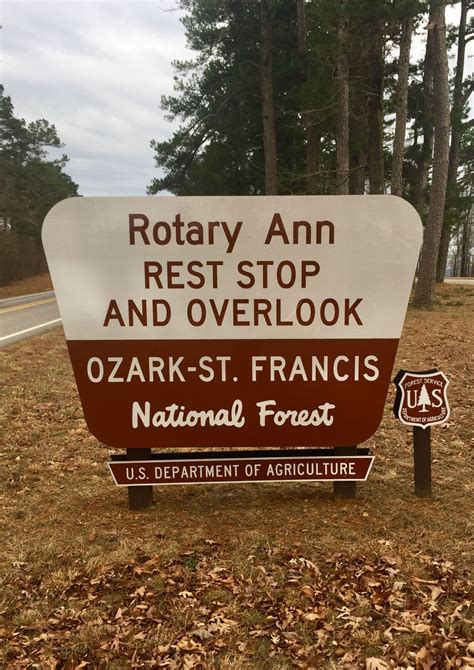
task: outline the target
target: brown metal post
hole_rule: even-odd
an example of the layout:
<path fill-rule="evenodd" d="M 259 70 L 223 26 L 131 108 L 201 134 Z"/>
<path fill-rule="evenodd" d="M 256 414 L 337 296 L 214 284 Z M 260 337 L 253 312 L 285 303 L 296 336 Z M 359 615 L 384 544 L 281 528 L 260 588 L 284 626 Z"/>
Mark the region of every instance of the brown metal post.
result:
<path fill-rule="evenodd" d="M 153 486 L 141 485 L 143 486 L 127 486 L 128 490 L 129 510 L 140 510 L 151 506 L 153 502 Z M 151 449 L 143 448 L 139 448 L 135 449 L 126 449 L 126 459 L 132 461 L 147 460 L 151 460 Z"/>
<path fill-rule="evenodd" d="M 430 426 L 424 429 L 414 425 L 413 432 L 414 454 L 414 469 L 415 495 L 419 497 L 432 497 L 431 456 L 431 443 Z"/>
<path fill-rule="evenodd" d="M 356 497 L 356 486 L 357 482 L 353 481 L 338 481 L 333 484 L 334 499 L 351 499 Z M 357 454 L 357 446 L 352 446 L 350 447 L 334 447 L 334 456 L 349 456 Z"/>

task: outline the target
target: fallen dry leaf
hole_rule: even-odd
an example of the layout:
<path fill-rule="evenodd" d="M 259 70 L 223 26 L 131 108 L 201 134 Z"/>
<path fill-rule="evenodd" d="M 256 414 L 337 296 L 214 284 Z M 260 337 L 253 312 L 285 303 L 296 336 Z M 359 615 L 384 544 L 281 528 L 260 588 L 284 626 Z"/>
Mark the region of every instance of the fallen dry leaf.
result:
<path fill-rule="evenodd" d="M 367 659 L 366 660 L 366 670 L 389 670 L 389 665 L 385 662 L 378 658 L 372 657 Z"/>
<path fill-rule="evenodd" d="M 416 664 L 416 670 L 430 670 L 436 667 L 437 663 L 430 651 L 428 651 L 426 647 L 422 647 L 416 654 L 415 658 Z"/>

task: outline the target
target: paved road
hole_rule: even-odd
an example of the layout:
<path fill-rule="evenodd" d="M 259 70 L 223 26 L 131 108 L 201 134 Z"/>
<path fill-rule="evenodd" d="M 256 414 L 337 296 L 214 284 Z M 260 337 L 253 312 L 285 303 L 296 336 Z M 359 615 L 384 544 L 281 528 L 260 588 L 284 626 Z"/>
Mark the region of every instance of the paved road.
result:
<path fill-rule="evenodd" d="M 457 277 L 453 278 L 445 278 L 444 282 L 448 284 L 454 284 L 474 287 L 474 278 L 466 277 Z"/>
<path fill-rule="evenodd" d="M 42 333 L 59 325 L 61 321 L 55 297 L 53 291 L 39 293 L 0 300 L 0 348 Z M 447 278 L 445 283 L 474 286 L 474 278 Z"/>
<path fill-rule="evenodd" d="M 59 325 L 61 321 L 55 297 L 53 291 L 33 294 L 4 300 L 0 300 L 0 347 L 4 347 L 19 341 L 39 334 Z"/>

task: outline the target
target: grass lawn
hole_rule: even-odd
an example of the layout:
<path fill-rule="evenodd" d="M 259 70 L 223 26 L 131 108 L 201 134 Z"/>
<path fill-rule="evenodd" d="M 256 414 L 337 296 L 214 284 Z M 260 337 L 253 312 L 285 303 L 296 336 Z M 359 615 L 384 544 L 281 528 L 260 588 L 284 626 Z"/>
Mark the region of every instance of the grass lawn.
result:
<path fill-rule="evenodd" d="M 0 299 L 4 299 L 24 295 L 53 290 L 51 279 L 48 272 L 13 282 L 5 286 L 0 286 Z"/>
<path fill-rule="evenodd" d="M 272 668 L 359 669 L 413 668 L 427 670 L 474 667 L 474 643 L 470 623 L 473 498 L 472 420 L 473 288 L 445 286 L 439 288 L 433 312 L 409 310 L 395 368 L 418 370 L 437 367 L 447 374 L 452 415 L 447 425 L 432 428 L 434 497 L 431 501 L 414 497 L 411 430 L 397 422 L 392 415 L 394 388 L 390 388 L 384 419 L 376 435 L 367 443 L 376 457 L 368 482 L 358 485 L 357 500 L 333 501 L 331 484 L 268 484 L 154 488 L 155 506 L 143 512 L 129 512 L 125 490 L 115 487 L 105 464 L 110 452 L 87 432 L 62 332 L 58 330 L 0 351 L 1 401 L 1 464 L 2 478 L 0 594 L 0 668 L 200 668 L 219 669 Z"/>

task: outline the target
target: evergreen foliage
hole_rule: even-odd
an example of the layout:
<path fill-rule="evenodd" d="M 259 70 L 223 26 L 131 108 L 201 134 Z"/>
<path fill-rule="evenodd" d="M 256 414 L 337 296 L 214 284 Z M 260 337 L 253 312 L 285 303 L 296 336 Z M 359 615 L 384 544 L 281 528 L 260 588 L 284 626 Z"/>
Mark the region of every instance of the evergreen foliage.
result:
<path fill-rule="evenodd" d="M 52 206 L 64 198 L 77 195 L 77 186 L 63 170 L 68 160 L 66 154 L 56 159 L 50 159 L 49 150 L 63 148 L 55 127 L 43 118 L 27 124 L 23 119 L 15 117 L 13 105 L 9 96 L 5 95 L 4 88 L 0 85 L 0 233 L 2 237 L 2 249 L 0 283 L 35 273 L 45 265 L 40 239 L 42 223 L 47 213 Z"/>
<path fill-rule="evenodd" d="M 415 32 L 429 34 L 429 13 L 445 6 L 443 0 L 218 0 L 180 0 L 189 46 L 197 54 L 193 60 L 175 62 L 175 92 L 161 100 L 168 119 L 181 123 L 168 141 L 152 141 L 156 164 L 165 175 L 154 180 L 147 189 L 150 194 L 166 191 L 179 195 L 265 194 L 265 153 L 262 118 L 263 84 L 261 6 L 271 7 L 272 59 L 272 78 L 277 154 L 277 193 L 282 194 L 314 193 L 331 194 L 341 192 L 341 175 L 349 173 L 349 193 L 391 193 L 395 111 L 402 118 L 396 86 L 400 76 L 398 55 L 403 22 L 409 21 Z M 402 179 L 400 188 L 400 157 L 397 162 L 397 190 L 416 207 L 425 223 L 428 218 L 433 171 L 434 123 L 438 102 L 433 96 L 433 74 L 439 61 L 438 48 L 428 46 L 426 57 L 410 63 L 409 72 Z M 458 180 L 448 186 L 444 226 L 451 231 L 464 224 L 471 204 L 472 158 L 472 123 L 467 120 L 468 98 L 472 88 L 472 77 L 455 86 L 455 73 L 451 71 L 451 123 L 460 131 Z M 472 18 L 465 27 L 447 26 L 447 47 L 472 39 Z M 341 94 L 349 89 L 349 114 L 339 115 Z M 342 67 L 341 50 L 348 55 L 348 66 Z M 472 0 L 459 0 L 453 4 L 472 6 Z M 396 152 L 400 156 L 400 132 Z M 349 78 L 341 86 L 340 76 Z"/>

